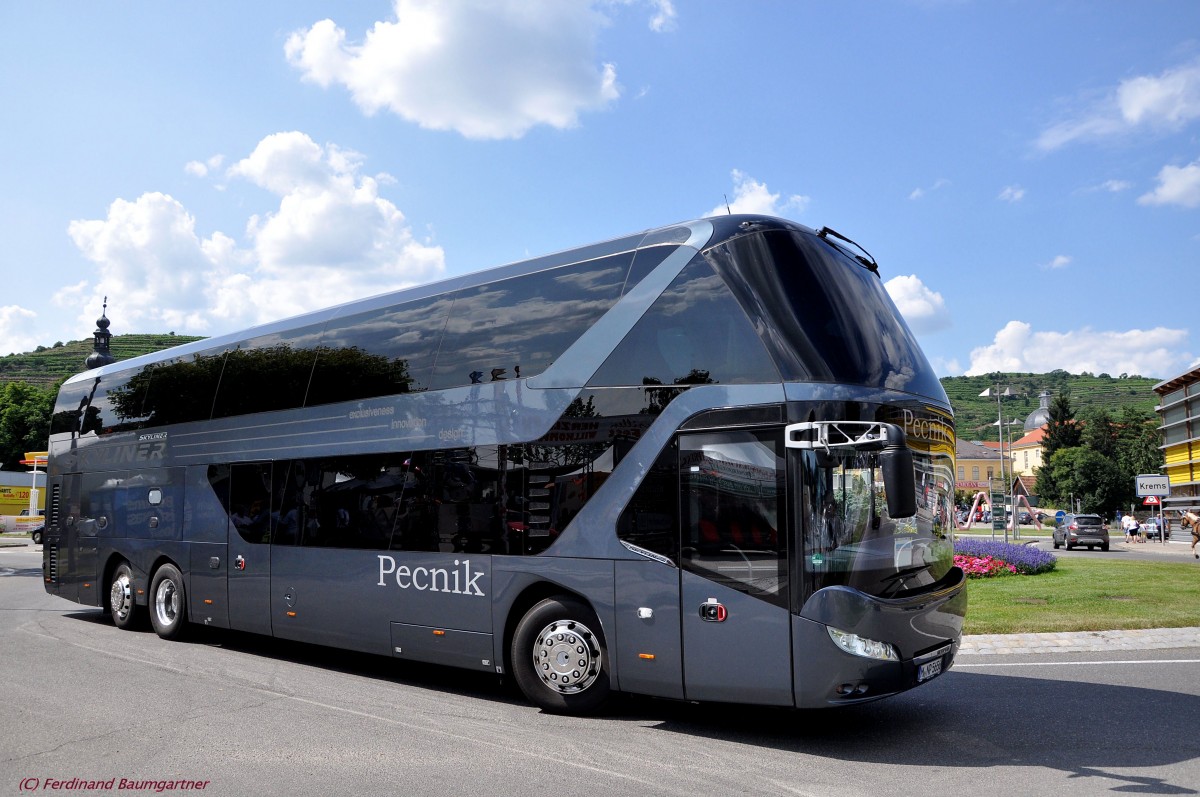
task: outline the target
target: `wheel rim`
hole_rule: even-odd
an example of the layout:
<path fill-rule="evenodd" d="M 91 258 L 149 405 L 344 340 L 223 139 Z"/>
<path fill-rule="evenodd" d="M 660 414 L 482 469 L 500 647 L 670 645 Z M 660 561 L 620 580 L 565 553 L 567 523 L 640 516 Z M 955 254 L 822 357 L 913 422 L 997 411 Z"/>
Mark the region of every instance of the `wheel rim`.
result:
<path fill-rule="evenodd" d="M 110 604 L 113 614 L 123 620 L 127 618 L 132 609 L 133 603 L 131 580 L 127 573 L 122 573 L 113 581 L 110 592 Z"/>
<path fill-rule="evenodd" d="M 165 627 L 173 624 L 177 620 L 179 609 L 179 593 L 172 579 L 164 578 L 160 583 L 155 594 L 155 611 L 160 625 Z"/>
<path fill-rule="evenodd" d="M 583 624 L 572 620 L 559 620 L 549 624 L 540 632 L 533 648 L 533 659 L 535 670 L 545 685 L 554 691 L 565 694 L 576 694 L 584 691 L 594 684 L 601 672 L 601 652 L 595 634 Z"/>

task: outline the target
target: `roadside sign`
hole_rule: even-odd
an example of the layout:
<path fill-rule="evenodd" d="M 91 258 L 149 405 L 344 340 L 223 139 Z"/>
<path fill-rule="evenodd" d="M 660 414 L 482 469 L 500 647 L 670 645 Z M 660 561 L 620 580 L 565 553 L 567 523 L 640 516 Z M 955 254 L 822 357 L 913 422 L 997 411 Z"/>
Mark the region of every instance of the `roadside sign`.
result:
<path fill-rule="evenodd" d="M 1144 498 L 1142 504 L 1148 506 L 1156 506 L 1160 505 L 1160 500 L 1157 496 L 1151 495 Z"/>
<path fill-rule="evenodd" d="M 1061 524 L 1064 519 L 1066 514 L 1064 510 L 1058 510 L 1055 515 L 1055 519 L 1057 524 Z"/>
<path fill-rule="evenodd" d="M 1162 497 L 1171 495 L 1169 478 L 1167 475 L 1155 474 L 1142 474 L 1135 477 L 1136 497 L 1157 496 Z"/>

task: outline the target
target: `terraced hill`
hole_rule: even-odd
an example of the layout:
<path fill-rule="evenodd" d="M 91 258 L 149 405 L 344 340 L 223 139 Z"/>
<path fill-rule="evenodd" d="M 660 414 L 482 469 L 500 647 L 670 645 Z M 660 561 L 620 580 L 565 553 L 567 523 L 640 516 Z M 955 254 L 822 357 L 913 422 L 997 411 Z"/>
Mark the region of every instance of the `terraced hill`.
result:
<path fill-rule="evenodd" d="M 1094 375 L 1090 374 L 1072 375 L 1060 369 L 1046 374 L 1000 373 L 970 377 L 945 377 L 940 380 L 955 410 L 956 435 L 962 440 L 997 440 L 997 402 L 994 396 L 980 398 L 979 393 L 992 386 L 1009 387 L 1018 396 L 1002 399 L 1001 406 L 1005 421 L 1014 418 L 1023 422 L 1039 405 L 1038 395 L 1045 389 L 1055 394 L 1065 389 L 1069 390 L 1076 417 L 1080 417 L 1090 407 L 1104 406 L 1116 417 L 1127 404 L 1150 412 L 1159 402 L 1152 388 L 1162 379 L 1124 375 L 1113 377 L 1107 374 Z M 1012 429 L 1014 441 L 1023 428 L 1015 425 Z"/>
<path fill-rule="evenodd" d="M 67 377 L 85 370 L 85 360 L 93 350 L 93 340 L 89 339 L 57 344 L 51 347 L 41 347 L 31 352 L 0 357 L 0 383 L 21 381 L 45 387 L 50 386 Z M 118 360 L 122 360 L 201 339 L 198 337 L 160 333 L 156 334 L 130 334 L 113 336 L 110 343 L 110 351 Z"/>

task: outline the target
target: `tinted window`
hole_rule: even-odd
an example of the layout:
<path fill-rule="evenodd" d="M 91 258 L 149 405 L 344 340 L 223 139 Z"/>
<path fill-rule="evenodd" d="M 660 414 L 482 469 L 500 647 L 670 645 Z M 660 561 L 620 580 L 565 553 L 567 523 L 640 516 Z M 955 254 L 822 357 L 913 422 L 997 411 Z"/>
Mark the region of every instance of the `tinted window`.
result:
<path fill-rule="evenodd" d="M 121 390 L 121 401 L 140 407 L 147 427 L 210 419 L 214 399 L 224 366 L 225 350 L 221 349 L 172 359 L 148 365 L 128 381 Z"/>
<path fill-rule="evenodd" d="M 722 281 L 702 258 L 698 258 L 686 267 L 615 349 L 591 380 L 591 386 L 646 385 L 685 386 L 694 384 L 779 382 L 780 377 L 749 321 Z M 664 393 L 667 400 L 681 389 L 668 388 Z"/>
<path fill-rule="evenodd" d="M 777 605 L 788 606 L 788 568 L 784 506 L 784 462 L 779 452 L 781 444 L 777 434 L 744 431 L 681 436 L 679 452 L 679 476 L 682 501 L 680 565 L 687 570 Z"/>
<path fill-rule="evenodd" d="M 226 354 L 212 416 L 216 418 L 295 408 L 303 405 L 316 357 L 316 351 L 323 325 L 315 325 L 297 330 L 255 338 Z"/>
<path fill-rule="evenodd" d="M 674 441 L 662 453 L 645 476 L 618 520 L 618 535 L 620 539 L 666 557 L 674 562 L 678 562 L 679 546 L 679 493 L 678 448 Z"/>
<path fill-rule="evenodd" d="M 831 381 L 891 388 L 932 396 L 944 395 L 941 385 L 876 275 L 813 234 L 799 231 L 769 231 L 736 238 L 705 252 L 755 324 L 786 381 Z"/>
<path fill-rule="evenodd" d="M 619 460 L 620 443 L 606 427 L 587 440 L 576 430 L 566 434 L 554 432 L 533 443 L 226 466 L 211 466 L 208 479 L 238 533 L 249 542 L 313 547 L 485 553 L 515 555 L 540 553 L 552 544 L 593 495 Z M 577 400 L 566 417 L 587 418 L 591 403 Z"/>
<path fill-rule="evenodd" d="M 541 373 L 618 299 L 626 278 L 633 253 L 617 255 L 458 291 L 446 326 L 429 387 L 437 389 L 510 378 L 525 378 Z"/>
<path fill-rule="evenodd" d="M 92 393 L 101 380 L 97 379 L 65 385 L 59 391 L 51 420 L 50 435 L 77 433 L 81 432 L 81 421 L 88 412 L 91 403 Z M 99 423 L 86 424 L 95 431 L 99 429 Z"/>
<path fill-rule="evenodd" d="M 427 388 L 448 314 L 453 303 L 453 294 L 445 294 L 332 321 L 322 337 L 306 405 L 311 406 L 417 391 Z"/>

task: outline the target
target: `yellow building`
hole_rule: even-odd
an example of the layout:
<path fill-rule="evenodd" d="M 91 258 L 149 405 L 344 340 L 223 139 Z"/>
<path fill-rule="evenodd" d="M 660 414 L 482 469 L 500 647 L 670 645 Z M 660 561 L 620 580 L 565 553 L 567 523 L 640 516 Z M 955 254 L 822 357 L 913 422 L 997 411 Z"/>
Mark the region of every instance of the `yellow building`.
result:
<path fill-rule="evenodd" d="M 1163 500 L 1163 511 L 1184 510 L 1200 506 L 1200 414 L 1200 367 L 1155 385 L 1153 389 L 1159 397 L 1159 405 L 1155 409 L 1160 418 L 1166 474 L 1169 478 L 1171 495 Z"/>
<path fill-rule="evenodd" d="M 993 478 L 1000 478 L 1002 474 L 1001 468 L 1002 458 L 1000 452 L 983 444 L 959 439 L 956 443 L 956 490 L 969 492 L 988 491 L 991 487 Z"/>
<path fill-rule="evenodd" d="M 1045 427 L 1041 426 L 1026 434 L 1018 440 L 1013 441 L 1011 449 L 1011 462 L 1015 473 L 1020 476 L 1036 476 L 1036 470 L 1043 465 L 1043 445 L 1045 433 Z"/>

